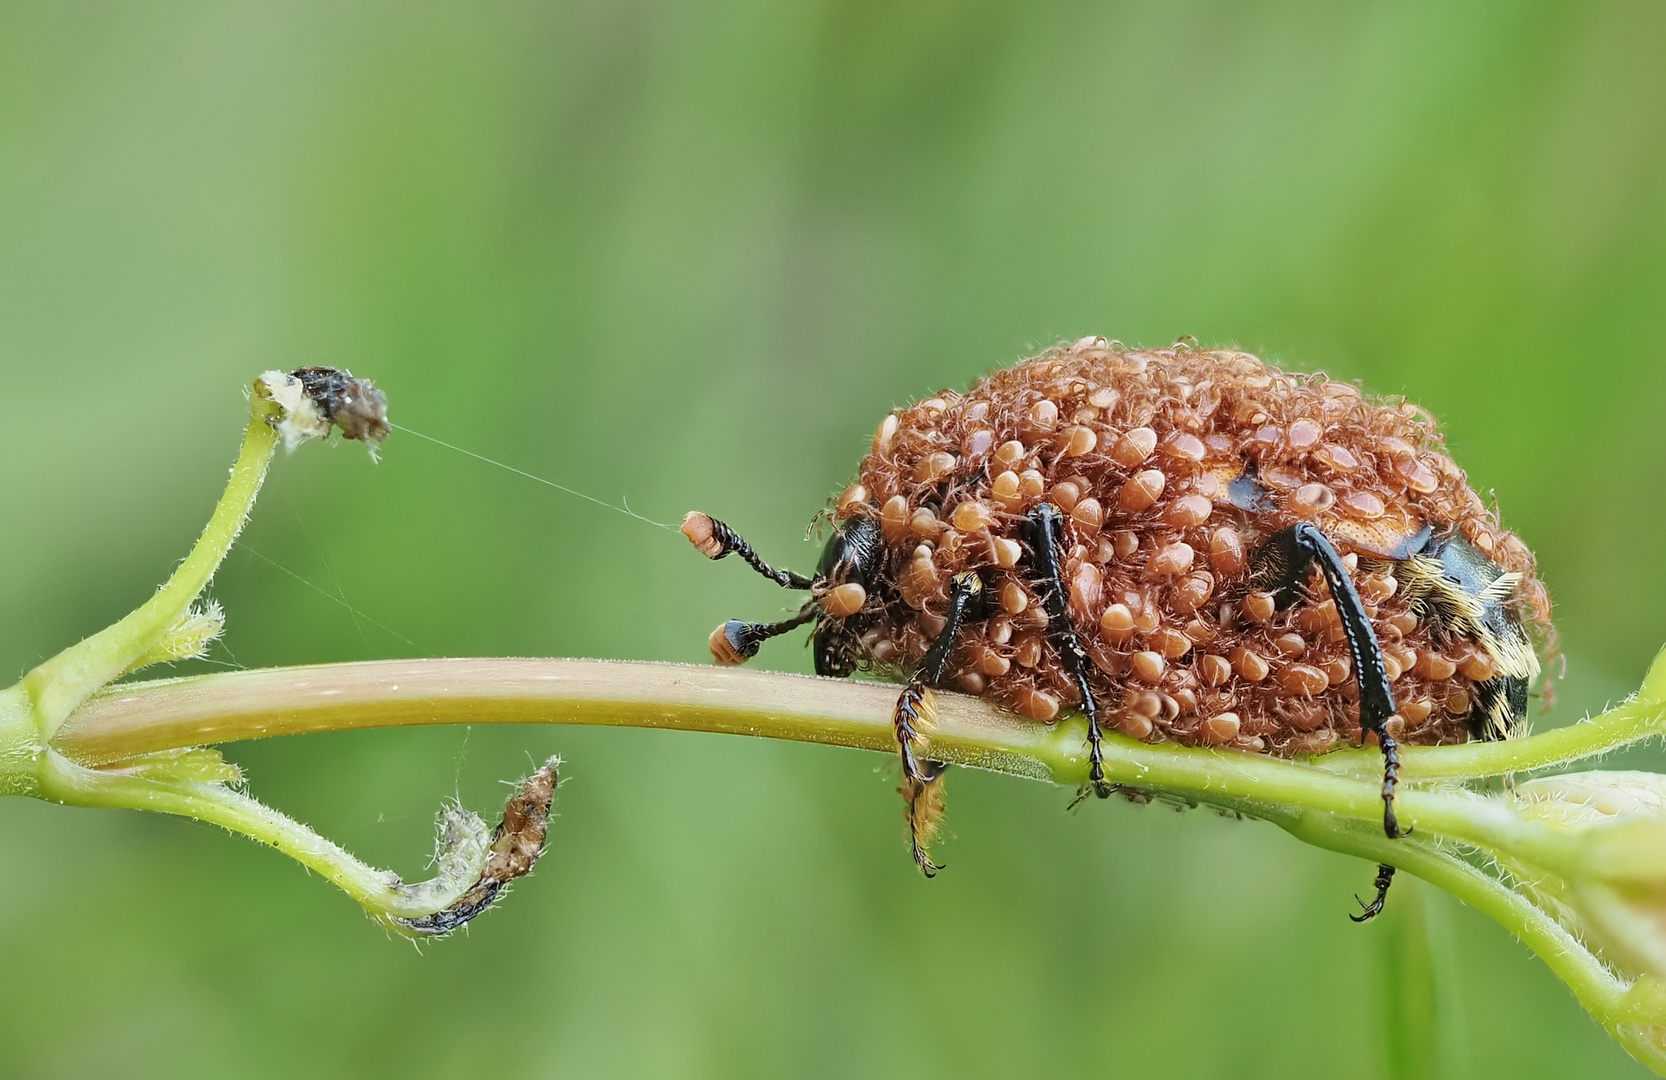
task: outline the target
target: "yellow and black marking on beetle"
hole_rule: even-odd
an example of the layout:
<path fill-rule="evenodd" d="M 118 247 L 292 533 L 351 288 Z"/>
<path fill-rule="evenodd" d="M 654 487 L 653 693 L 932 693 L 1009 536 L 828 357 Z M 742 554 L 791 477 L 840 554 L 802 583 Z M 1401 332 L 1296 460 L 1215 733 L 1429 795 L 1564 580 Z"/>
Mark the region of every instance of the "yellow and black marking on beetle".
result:
<path fill-rule="evenodd" d="M 1433 419 L 1405 400 L 1372 401 L 1351 385 L 1278 370 L 1245 353 L 1188 347 L 1141 351 L 1088 337 L 990 374 L 963 394 L 947 391 L 887 415 L 833 513 L 835 528 L 813 578 L 769 568 L 731 528 L 700 512 L 688 514 L 682 531 L 710 559 L 735 553 L 772 581 L 811 594 L 796 616 L 773 624 L 727 622 L 711 635 L 717 662 L 744 663 L 766 639 L 812 622 L 816 672 L 840 677 L 865 668 L 905 682 L 894 716 L 914 859 L 930 877 L 929 844 L 942 811 L 944 765 L 924 757 L 934 685 L 985 696 L 1038 723 L 1052 723 L 1067 705 L 1087 717 L 1091 775 L 1076 799 L 1114 792 L 1103 771 L 1101 742 L 1107 726 L 1133 739 L 1226 747 L 1285 756 L 1315 755 L 1375 737 L 1384 755 L 1384 832 L 1402 835 L 1393 810 L 1399 746 L 1511 737 L 1524 733 L 1528 690 L 1556 645 L 1549 600 L 1527 547 L 1499 524 L 1444 449 Z M 1394 871 L 1383 865 L 1360 921 L 1379 913 Z"/>

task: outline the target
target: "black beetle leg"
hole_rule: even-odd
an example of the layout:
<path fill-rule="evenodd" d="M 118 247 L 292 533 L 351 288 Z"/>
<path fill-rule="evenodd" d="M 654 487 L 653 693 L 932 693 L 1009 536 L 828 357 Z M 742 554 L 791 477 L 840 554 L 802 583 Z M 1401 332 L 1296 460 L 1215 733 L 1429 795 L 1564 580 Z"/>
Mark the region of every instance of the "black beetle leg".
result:
<path fill-rule="evenodd" d="M 948 766 L 944 763 L 921 759 L 917 752 L 923 749 L 935 721 L 935 707 L 931 687 L 943 678 L 960 625 L 981 605 L 983 586 L 975 571 L 956 574 L 951 581 L 947 621 L 908 683 L 904 686 L 893 712 L 893 726 L 901 753 L 903 786 L 900 790 L 906 804 L 913 858 L 926 877 L 932 877 L 941 867 L 929 858 L 929 845 L 943 810 L 943 775 Z"/>
<path fill-rule="evenodd" d="M 1316 526 L 1301 522 L 1269 538 L 1258 557 L 1271 576 L 1280 608 L 1293 603 L 1310 564 L 1318 564 L 1338 611 L 1349 647 L 1359 689 L 1361 733 L 1376 732 L 1384 762 L 1382 793 L 1384 833 L 1392 840 L 1411 832 L 1400 828 L 1395 812 L 1394 800 L 1400 764 L 1397 743 L 1386 729 L 1386 721 L 1398 712 L 1380 645 L 1360 597 L 1337 550 Z M 1381 863 L 1376 880 L 1376 895 L 1359 916 L 1349 916 L 1359 923 L 1374 917 L 1382 910 L 1395 868 Z"/>
<path fill-rule="evenodd" d="M 1315 525 L 1301 522 L 1272 536 L 1257 555 L 1275 590 L 1278 607 L 1286 607 L 1295 602 L 1309 565 L 1316 563 L 1324 577 L 1340 617 L 1351 655 L 1359 689 L 1359 705 L 1362 733 L 1376 733 L 1384 759 L 1383 820 L 1385 834 L 1393 840 L 1403 835 L 1393 808 L 1399 762 L 1397 743 L 1384 727 L 1397 710 L 1381 647 L 1360 597 L 1337 550 Z"/>
<path fill-rule="evenodd" d="M 1029 512 L 1026 530 L 1034 561 L 1032 569 L 1044 588 L 1044 604 L 1049 620 L 1048 630 L 1063 663 L 1077 685 L 1088 726 L 1090 761 L 1089 781 L 1080 790 L 1071 804 L 1072 809 L 1091 793 L 1106 799 L 1116 788 L 1105 780 L 1101 729 L 1096 699 L 1088 680 L 1089 658 L 1068 616 L 1066 591 L 1063 585 L 1059 554 L 1062 544 L 1063 515 L 1057 507 L 1045 502 Z"/>
<path fill-rule="evenodd" d="M 1375 884 L 1376 894 L 1370 903 L 1365 902 L 1356 895 L 1356 901 L 1361 905 L 1362 911 L 1359 915 L 1350 914 L 1348 918 L 1357 923 L 1363 923 L 1376 917 L 1383 909 L 1386 897 L 1392 883 L 1396 868 L 1387 864 L 1379 864 Z"/>

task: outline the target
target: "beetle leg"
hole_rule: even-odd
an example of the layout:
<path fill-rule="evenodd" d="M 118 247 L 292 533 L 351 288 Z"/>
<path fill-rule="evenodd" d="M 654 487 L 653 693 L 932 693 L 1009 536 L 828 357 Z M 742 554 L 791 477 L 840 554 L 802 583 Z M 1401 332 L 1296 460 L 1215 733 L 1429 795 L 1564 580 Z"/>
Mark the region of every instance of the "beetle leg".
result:
<path fill-rule="evenodd" d="M 929 846 L 943 809 L 943 773 L 947 766 L 917 756 L 934 724 L 935 708 L 931 689 L 917 676 L 904 687 L 893 712 L 893 728 L 899 745 L 902 762 L 902 786 L 898 789 L 905 802 L 905 817 L 909 826 L 912 856 L 925 877 L 932 878 L 942 867 L 929 858 Z"/>
<path fill-rule="evenodd" d="M 1356 901 L 1361 904 L 1362 911 L 1359 915 L 1350 914 L 1349 918 L 1358 924 L 1371 920 L 1381 912 L 1395 873 L 1395 867 L 1387 864 L 1379 864 L 1375 883 L 1376 894 L 1370 904 L 1362 900 L 1356 895 Z"/>
<path fill-rule="evenodd" d="M 731 620 L 717 627 L 710 636 L 708 642 L 714 661 L 727 666 L 742 664 L 756 655 L 763 641 L 788 632 L 817 618 L 818 608 L 814 603 L 808 603 L 793 616 L 774 623 L 757 623 Z"/>
<path fill-rule="evenodd" d="M 1398 711 L 1380 645 L 1360 597 L 1337 550 L 1316 526 L 1301 522 L 1271 537 L 1257 556 L 1274 585 L 1279 608 L 1293 604 L 1310 563 L 1318 565 L 1334 600 L 1349 647 L 1359 688 L 1359 708 L 1362 733 L 1376 733 L 1384 760 L 1384 779 L 1382 788 L 1384 833 L 1391 839 L 1404 835 L 1395 817 L 1394 800 L 1399 762 L 1397 744 L 1384 725 Z"/>
<path fill-rule="evenodd" d="M 1339 614 L 1358 682 L 1361 733 L 1376 732 L 1384 761 L 1382 797 L 1384 803 L 1383 828 L 1389 839 L 1398 838 L 1411 830 L 1402 831 L 1395 815 L 1394 801 L 1399 763 L 1397 743 L 1386 729 L 1386 721 L 1398 711 L 1380 645 L 1360 597 L 1337 550 L 1315 525 L 1301 522 L 1269 538 L 1258 557 L 1273 582 L 1278 605 L 1284 608 L 1295 602 L 1309 565 L 1318 564 Z M 1395 868 L 1381 863 L 1376 880 L 1376 895 L 1359 916 L 1349 916 L 1360 923 L 1374 917 L 1382 910 Z"/>
<path fill-rule="evenodd" d="M 935 722 L 935 704 L 931 687 L 943 678 L 961 625 L 981 605 L 983 586 L 976 572 L 961 572 L 951 579 L 948 619 L 908 683 L 903 688 L 893 712 L 893 727 L 901 753 L 903 785 L 899 790 L 905 800 L 913 856 L 922 873 L 929 878 L 942 868 L 929 858 L 929 845 L 943 810 L 943 774 L 948 765 L 919 758 Z"/>
<path fill-rule="evenodd" d="M 1088 726 L 1090 763 L 1089 780 L 1079 791 L 1071 806 L 1076 806 L 1091 792 L 1101 798 L 1107 798 L 1116 788 L 1104 778 L 1102 735 L 1096 699 L 1088 680 L 1089 658 L 1069 618 L 1059 556 L 1062 543 L 1063 515 L 1057 507 L 1044 502 L 1029 513 L 1027 533 L 1034 559 L 1033 569 L 1045 588 L 1044 603 L 1049 622 L 1048 630 L 1062 661 L 1077 685 Z"/>
<path fill-rule="evenodd" d="M 757 572 L 784 588 L 795 590 L 810 590 L 815 583 L 812 579 L 788 570 L 778 570 L 765 563 L 742 537 L 723 522 L 698 511 L 691 511 L 682 522 L 681 531 L 700 552 L 715 561 L 732 553 L 737 555 Z"/>

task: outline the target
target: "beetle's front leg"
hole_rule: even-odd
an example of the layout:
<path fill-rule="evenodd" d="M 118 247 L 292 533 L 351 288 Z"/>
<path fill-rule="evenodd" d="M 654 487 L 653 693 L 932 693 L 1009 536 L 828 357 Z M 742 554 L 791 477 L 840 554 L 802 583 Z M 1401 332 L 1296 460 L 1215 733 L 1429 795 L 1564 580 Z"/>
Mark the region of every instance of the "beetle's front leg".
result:
<path fill-rule="evenodd" d="M 942 867 L 929 858 L 929 846 L 943 813 L 943 775 L 948 765 L 920 758 L 936 718 L 932 687 L 944 676 L 960 626 L 982 606 L 983 582 L 975 572 L 961 572 L 951 579 L 948 617 L 945 624 L 908 683 L 903 688 L 893 712 L 893 726 L 901 754 L 903 785 L 899 790 L 905 801 L 913 858 L 928 879 Z"/>

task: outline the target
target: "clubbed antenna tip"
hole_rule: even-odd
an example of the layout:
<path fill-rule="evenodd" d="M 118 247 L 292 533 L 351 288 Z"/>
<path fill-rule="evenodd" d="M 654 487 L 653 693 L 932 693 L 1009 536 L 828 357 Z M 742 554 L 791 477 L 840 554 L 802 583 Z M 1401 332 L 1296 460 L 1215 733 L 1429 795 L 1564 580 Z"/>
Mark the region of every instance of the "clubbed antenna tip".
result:
<path fill-rule="evenodd" d="M 681 531 L 690 541 L 696 549 L 709 558 L 714 560 L 722 557 L 726 551 L 714 520 L 703 512 L 691 511 L 685 517 L 681 526 Z"/>
<path fill-rule="evenodd" d="M 708 639 L 708 645 L 714 662 L 724 666 L 742 665 L 757 653 L 757 644 L 746 641 L 745 634 L 746 624 L 737 620 L 731 620 L 715 628 Z"/>

